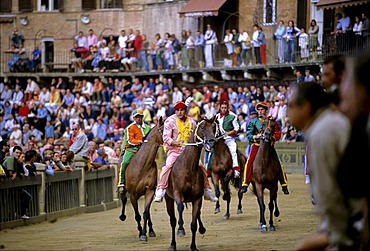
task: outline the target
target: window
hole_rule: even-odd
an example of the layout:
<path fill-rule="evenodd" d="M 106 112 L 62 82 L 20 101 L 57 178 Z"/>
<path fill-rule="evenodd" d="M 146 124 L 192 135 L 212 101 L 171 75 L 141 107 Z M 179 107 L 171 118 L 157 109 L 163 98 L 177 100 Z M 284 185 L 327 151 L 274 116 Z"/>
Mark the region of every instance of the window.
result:
<path fill-rule="evenodd" d="M 9 0 L 1 0 L 0 3 L 0 13 L 8 13 L 12 12 L 12 7 L 11 2 L 13 1 Z"/>
<path fill-rule="evenodd" d="M 276 0 L 264 0 L 263 17 L 263 24 L 266 25 L 276 25 Z"/>
<path fill-rule="evenodd" d="M 101 3 L 101 8 L 103 9 L 118 8 L 122 8 L 122 0 L 102 0 Z"/>
<path fill-rule="evenodd" d="M 96 0 L 82 0 L 82 10 L 92 10 L 96 9 Z"/>
<path fill-rule="evenodd" d="M 32 1 L 26 0 L 19 0 L 18 5 L 19 3 L 19 11 L 22 12 L 28 12 L 33 10 L 32 7 Z"/>
<path fill-rule="evenodd" d="M 38 11 L 52 11 L 61 10 L 63 6 L 63 0 L 38 0 Z"/>

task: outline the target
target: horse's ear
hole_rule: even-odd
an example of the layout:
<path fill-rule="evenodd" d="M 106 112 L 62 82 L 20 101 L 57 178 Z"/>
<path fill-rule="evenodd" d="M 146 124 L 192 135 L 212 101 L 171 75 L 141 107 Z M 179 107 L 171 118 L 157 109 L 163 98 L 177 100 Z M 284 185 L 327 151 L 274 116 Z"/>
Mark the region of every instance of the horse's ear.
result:
<path fill-rule="evenodd" d="M 158 123 L 159 126 L 161 127 L 164 123 L 163 117 L 161 116 L 159 116 Z"/>
<path fill-rule="evenodd" d="M 216 121 L 216 116 L 213 115 L 210 119 L 212 123 L 215 123 Z"/>

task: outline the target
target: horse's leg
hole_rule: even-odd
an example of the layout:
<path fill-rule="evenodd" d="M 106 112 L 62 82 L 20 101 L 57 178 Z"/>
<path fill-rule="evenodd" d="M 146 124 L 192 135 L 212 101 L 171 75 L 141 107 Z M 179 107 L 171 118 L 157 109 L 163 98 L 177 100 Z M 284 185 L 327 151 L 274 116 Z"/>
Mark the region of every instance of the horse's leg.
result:
<path fill-rule="evenodd" d="M 258 202 L 260 211 L 260 222 L 259 227 L 261 231 L 267 231 L 267 229 L 265 217 L 265 210 L 264 195 L 262 185 L 258 184 L 255 184 L 254 187 Z"/>
<path fill-rule="evenodd" d="M 192 202 L 193 209 L 192 210 L 192 220 L 191 225 L 192 237 L 191 246 L 190 246 L 192 251 L 197 251 L 196 244 L 196 236 L 197 226 L 197 222 L 198 220 L 201 224 L 200 216 L 202 203 L 202 198 L 200 198 Z M 204 230 L 205 232 L 205 230 L 204 226 L 202 226 Z M 199 231 L 201 232 L 201 228 Z"/>
<path fill-rule="evenodd" d="M 147 194 L 146 198 L 148 198 L 149 204 L 147 212 L 147 216 L 148 224 L 147 222 L 149 229 L 149 237 L 156 237 L 156 234 L 153 228 L 153 224 L 151 218 L 150 209 L 153 199 L 155 192 L 153 189 L 152 191 Z M 146 225 L 143 226 L 146 228 Z"/>
<path fill-rule="evenodd" d="M 176 249 L 176 238 L 175 231 L 176 225 L 175 206 L 174 200 L 166 194 L 165 196 L 166 202 L 166 208 L 168 216 L 170 216 L 171 231 L 172 241 L 171 239 L 171 244 L 169 250 L 170 251 L 175 251 Z"/>
<path fill-rule="evenodd" d="M 274 201 L 276 205 L 277 193 L 277 185 L 275 189 L 274 187 L 271 191 L 270 189 L 270 197 L 269 208 L 270 214 L 269 227 L 269 231 L 275 231 L 275 226 L 273 224 L 273 219 L 274 205 Z M 279 214 L 278 208 L 277 211 Z M 276 210 L 275 213 L 276 215 Z"/>
<path fill-rule="evenodd" d="M 220 195 L 219 180 L 219 176 L 216 174 L 212 174 L 212 181 L 214 186 L 215 192 L 215 196 L 219 199 Z M 214 214 L 216 214 L 220 212 L 220 205 L 219 200 L 216 203 L 215 209 L 214 210 Z"/>
<path fill-rule="evenodd" d="M 125 213 L 125 209 L 127 201 L 126 193 L 126 189 L 125 189 L 120 193 L 120 197 L 122 205 L 121 216 L 120 214 L 119 218 L 121 221 L 125 221 L 126 217 Z"/>
<path fill-rule="evenodd" d="M 136 198 L 132 195 L 130 195 L 130 201 L 133 207 L 135 214 L 135 219 L 137 223 L 137 229 L 139 232 L 139 238 L 140 240 L 144 240 L 146 239 L 146 235 L 145 238 L 141 236 L 143 235 L 141 223 L 141 216 L 138 209 L 138 202 L 137 198 Z"/>
<path fill-rule="evenodd" d="M 179 217 L 178 222 L 179 227 L 178 228 L 177 235 L 178 237 L 182 237 L 185 236 L 185 231 L 183 226 L 184 224 L 183 215 L 184 207 L 184 203 L 180 201 L 176 201 L 178 212 Z"/>
<path fill-rule="evenodd" d="M 229 177 L 228 173 L 224 179 L 224 182 L 222 187 L 224 192 L 223 199 L 224 200 L 226 201 L 226 213 L 223 218 L 224 219 L 229 219 L 230 217 L 230 207 L 231 195 L 229 183 L 230 183 L 230 175 Z"/>
<path fill-rule="evenodd" d="M 150 231 L 151 231 L 155 234 L 152 228 L 152 223 L 150 217 L 150 208 L 152 200 L 154 195 L 154 191 L 152 190 L 147 190 L 146 194 L 145 195 L 145 203 L 143 215 L 143 226 L 142 233 L 140 237 L 140 240 L 144 240 L 147 241 L 147 235 L 146 237 L 147 230 L 147 226 L 149 220 L 150 227 Z"/>
<path fill-rule="evenodd" d="M 242 210 L 242 205 L 243 193 L 242 193 L 238 191 L 238 205 L 237 214 L 239 214 L 243 213 Z"/>

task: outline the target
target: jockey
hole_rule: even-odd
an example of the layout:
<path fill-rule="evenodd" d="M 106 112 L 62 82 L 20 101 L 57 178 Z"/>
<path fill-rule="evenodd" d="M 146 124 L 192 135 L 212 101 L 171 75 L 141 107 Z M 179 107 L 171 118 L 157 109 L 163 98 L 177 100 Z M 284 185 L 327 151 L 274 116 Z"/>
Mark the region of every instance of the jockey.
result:
<path fill-rule="evenodd" d="M 266 112 L 269 108 L 265 102 L 261 102 L 256 105 L 256 107 L 259 116 L 254 119 L 250 121 L 247 127 L 247 134 L 248 140 L 251 145 L 251 151 L 244 169 L 243 178 L 243 182 L 242 187 L 240 191 L 244 194 L 246 192 L 249 184 L 252 179 L 253 163 L 259 147 L 259 141 L 261 137 L 259 131 L 266 116 Z M 282 190 L 284 194 L 288 195 L 289 193 L 287 185 L 287 178 L 282 165 L 276 152 L 274 147 L 273 155 L 280 165 L 279 180 L 282 187 Z M 281 133 L 279 125 L 275 122 L 275 130 L 274 141 L 278 141 L 281 137 Z"/>
<path fill-rule="evenodd" d="M 195 129 L 196 125 L 195 121 L 186 115 L 187 106 L 184 102 L 180 101 L 174 104 L 175 113 L 166 119 L 164 124 L 163 139 L 166 150 L 167 156 L 165 164 L 162 168 L 162 171 L 160 175 L 160 180 L 157 186 L 154 202 L 161 202 L 165 194 L 168 183 L 168 179 L 173 166 L 176 160 L 183 151 L 184 149 L 184 144 L 188 143 L 192 131 Z M 214 196 L 209 184 L 208 178 L 204 174 L 204 180 L 205 190 L 204 195 L 205 199 L 215 202 L 219 200 Z"/>
<path fill-rule="evenodd" d="M 119 189 L 125 186 L 125 170 L 134 154 L 138 151 L 143 139 L 148 133 L 151 129 L 149 125 L 145 124 L 143 121 L 143 111 L 139 109 L 133 110 L 133 116 L 134 122 L 131 123 L 125 130 L 124 138 L 121 149 L 121 156 L 123 155 L 120 171 L 119 178 L 119 182 L 118 189 Z"/>
<path fill-rule="evenodd" d="M 240 128 L 238 120 L 237 115 L 231 111 L 229 111 L 229 101 L 226 99 L 222 99 L 220 102 L 220 113 L 217 114 L 216 117 L 219 127 L 221 133 L 224 137 L 225 142 L 229 149 L 232 157 L 234 174 L 235 179 L 240 177 L 240 167 L 238 163 L 237 148 L 236 142 L 234 137 L 238 134 Z"/>

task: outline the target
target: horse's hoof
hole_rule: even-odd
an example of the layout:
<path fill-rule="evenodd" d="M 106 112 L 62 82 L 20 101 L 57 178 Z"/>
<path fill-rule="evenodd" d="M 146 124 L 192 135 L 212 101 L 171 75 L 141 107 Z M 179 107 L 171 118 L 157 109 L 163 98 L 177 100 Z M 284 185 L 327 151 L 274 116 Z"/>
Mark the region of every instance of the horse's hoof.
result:
<path fill-rule="evenodd" d="M 180 237 L 184 237 L 185 235 L 185 230 L 178 230 L 177 232 L 177 236 Z"/>
<path fill-rule="evenodd" d="M 237 212 L 237 214 L 242 214 L 243 213 L 241 209 L 238 209 Z"/>
<path fill-rule="evenodd" d="M 220 213 L 220 208 L 215 208 L 214 213 L 215 214 Z"/>
<path fill-rule="evenodd" d="M 149 237 L 156 237 L 156 233 L 154 231 L 150 231 L 149 233 Z"/>
<path fill-rule="evenodd" d="M 205 234 L 206 230 L 206 228 L 202 227 L 199 228 L 199 233 L 201 234 Z"/>
<path fill-rule="evenodd" d="M 226 220 L 230 218 L 230 214 L 225 214 L 223 217 L 224 220 Z"/>
<path fill-rule="evenodd" d="M 276 230 L 275 226 L 271 225 L 269 227 L 269 231 L 275 231 Z"/>
<path fill-rule="evenodd" d="M 121 221 L 125 221 L 126 217 L 126 215 L 120 215 L 119 218 Z"/>
<path fill-rule="evenodd" d="M 176 251 L 176 246 L 175 245 L 171 245 L 169 248 L 169 251 Z"/>
<path fill-rule="evenodd" d="M 147 241 L 147 236 L 145 235 L 140 235 L 139 240 L 142 241 Z"/>
<path fill-rule="evenodd" d="M 280 213 L 279 210 L 275 210 L 274 212 L 274 216 L 277 217 L 279 217 Z"/>
<path fill-rule="evenodd" d="M 183 237 L 187 234 L 185 234 L 185 230 L 180 230 L 180 228 L 177 232 L 177 236 L 179 237 Z"/>
<path fill-rule="evenodd" d="M 260 231 L 263 232 L 267 232 L 267 226 L 265 225 L 260 224 L 259 227 Z"/>

